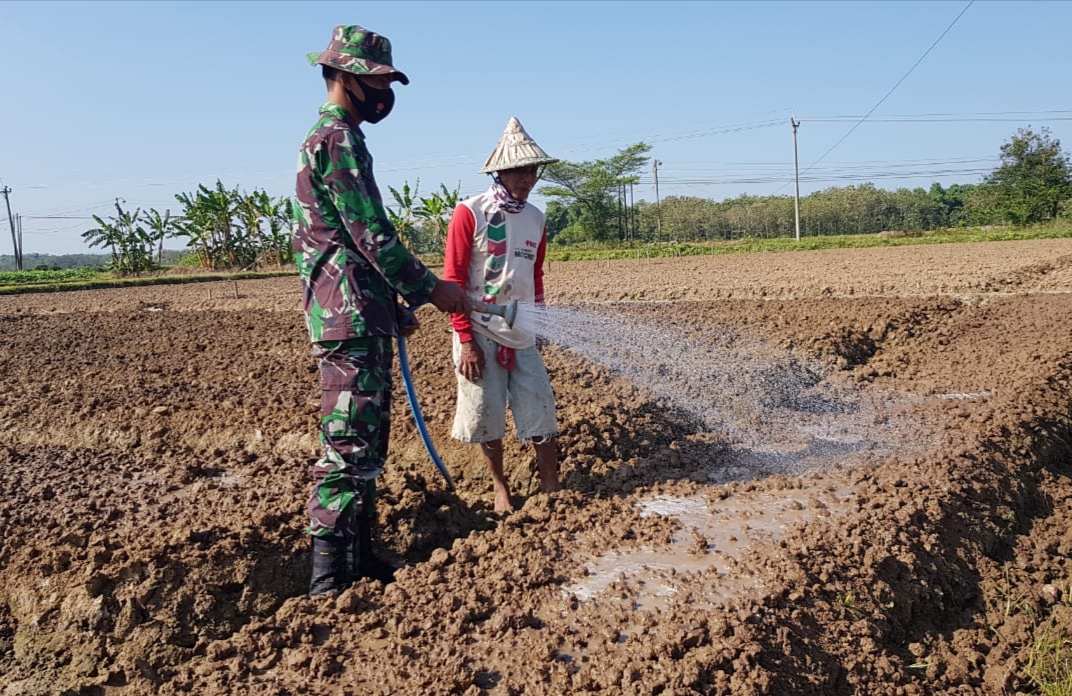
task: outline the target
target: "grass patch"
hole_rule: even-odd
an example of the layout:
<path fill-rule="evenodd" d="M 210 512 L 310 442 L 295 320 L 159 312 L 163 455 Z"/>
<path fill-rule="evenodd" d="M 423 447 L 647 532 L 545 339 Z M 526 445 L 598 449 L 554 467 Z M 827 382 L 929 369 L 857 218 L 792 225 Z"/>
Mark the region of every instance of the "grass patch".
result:
<path fill-rule="evenodd" d="M 1009 646 L 1015 648 L 1018 684 L 1017 693 L 1041 694 L 1045 696 L 1072 696 L 1072 584 L 1048 585 L 1042 588 L 1042 593 L 1050 595 L 1051 606 L 1033 599 L 1033 588 L 1021 581 L 1015 588 L 1006 563 L 1002 580 L 987 597 L 988 611 L 999 610 L 1004 617 L 1024 617 L 1030 621 L 1030 636 L 1024 641 Z M 990 630 L 997 640 L 1004 643 L 1009 642 L 998 627 L 991 626 Z M 1023 690 L 1029 685 L 1030 691 Z"/>
<path fill-rule="evenodd" d="M 8 271 L 0 272 L 0 286 L 22 286 L 92 280 L 112 277 L 111 272 L 101 267 L 87 267 L 83 268 L 56 270 L 36 270 Z"/>
<path fill-rule="evenodd" d="M 546 256 L 550 262 L 659 258 L 705 255 L 810 251 L 833 249 L 900 246 L 925 244 L 961 243 L 1063 238 L 1072 238 L 1072 220 L 1029 227 L 991 227 L 944 229 L 923 232 L 911 231 L 890 231 L 872 234 L 802 237 L 799 243 L 792 237 L 684 243 L 671 242 L 653 243 L 578 244 L 561 247 L 551 244 Z M 0 295 L 167 284 L 173 284 L 297 275 L 293 267 L 261 272 L 201 272 L 178 265 L 150 276 L 134 277 L 115 277 L 112 272 L 101 268 L 86 268 L 50 271 L 0 272 Z M 443 255 L 425 254 L 418 257 L 431 268 L 442 268 Z"/>
<path fill-rule="evenodd" d="M 5 295 L 128 287 L 173 284 L 182 284 L 213 281 L 229 281 L 288 276 L 296 276 L 294 269 L 263 272 L 212 273 L 204 273 L 181 275 L 160 275 L 137 277 L 115 277 L 106 272 L 95 278 L 16 284 L 4 284 L 0 281 L 0 296 Z"/>
<path fill-rule="evenodd" d="M 1062 222 L 1031 227 L 992 227 L 945 229 L 922 232 L 902 232 L 896 231 L 873 234 L 804 237 L 798 242 L 790 237 L 703 242 L 669 243 L 586 244 L 561 247 L 550 245 L 547 258 L 552 261 L 598 260 L 657 258 L 704 255 L 825 250 L 830 249 L 884 247 L 926 244 L 961 243 L 1061 238 L 1072 238 L 1072 222 Z"/>
<path fill-rule="evenodd" d="M 1050 622 L 1036 630 L 1033 644 L 1028 649 L 1027 660 L 1024 670 L 1034 686 L 1045 696 L 1072 696 L 1072 631 L 1072 627 L 1062 625 L 1054 621 L 1052 616 Z"/>

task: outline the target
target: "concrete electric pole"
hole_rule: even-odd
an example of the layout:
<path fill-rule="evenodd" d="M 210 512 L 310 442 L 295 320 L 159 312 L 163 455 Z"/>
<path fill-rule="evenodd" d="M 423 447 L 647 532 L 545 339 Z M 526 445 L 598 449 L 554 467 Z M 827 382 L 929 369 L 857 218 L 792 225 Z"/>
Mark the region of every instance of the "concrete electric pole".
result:
<path fill-rule="evenodd" d="M 658 173 L 658 167 L 664 163 L 654 158 L 653 163 L 653 176 L 657 202 L 657 239 L 661 240 L 661 206 L 659 194 Z"/>
<path fill-rule="evenodd" d="M 19 250 L 19 243 L 14 220 L 12 214 L 10 204 L 9 195 L 13 190 L 5 185 L 0 191 L 4 195 L 11 232 L 13 244 L 13 251 L 15 262 L 16 270 L 22 270 L 21 257 Z"/>
<path fill-rule="evenodd" d="M 793 131 L 794 155 L 795 183 L 795 225 L 796 241 L 800 242 L 800 215 L 799 192 L 799 173 L 797 147 L 797 132 L 800 122 L 791 116 L 791 123 Z"/>

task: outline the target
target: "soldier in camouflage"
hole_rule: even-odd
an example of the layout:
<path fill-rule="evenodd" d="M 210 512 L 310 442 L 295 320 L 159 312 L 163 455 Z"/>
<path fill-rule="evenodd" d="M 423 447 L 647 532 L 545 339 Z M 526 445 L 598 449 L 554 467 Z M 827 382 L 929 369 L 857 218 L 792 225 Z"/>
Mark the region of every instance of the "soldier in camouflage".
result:
<path fill-rule="evenodd" d="M 444 312 L 469 313 L 473 310 L 459 285 L 439 279 L 403 246 L 384 209 L 360 123 L 377 123 L 389 114 L 394 104 L 393 81 L 409 84 L 407 76 L 393 67 L 389 40 L 359 26 L 337 26 L 326 50 L 308 56 L 311 65 L 321 65 L 329 96 L 300 150 L 294 211 L 294 251 L 301 283 L 306 324 L 321 374 L 321 442 L 323 454 L 313 467 L 314 484 L 307 506 L 314 561 L 309 594 L 339 593 L 360 576 L 389 582 L 395 569 L 371 554 L 375 478 L 383 472 L 388 447 L 394 336 L 409 336 L 418 326 L 412 311 L 396 302 L 399 294 L 411 308 L 429 302 Z"/>

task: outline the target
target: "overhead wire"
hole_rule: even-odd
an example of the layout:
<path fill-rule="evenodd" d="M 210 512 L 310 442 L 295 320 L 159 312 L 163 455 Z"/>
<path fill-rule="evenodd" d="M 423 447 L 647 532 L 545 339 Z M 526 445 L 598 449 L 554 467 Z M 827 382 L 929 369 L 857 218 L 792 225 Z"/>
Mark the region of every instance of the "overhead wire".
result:
<path fill-rule="evenodd" d="M 864 181 L 946 176 L 956 175 L 963 176 L 976 176 L 988 174 L 993 170 L 986 168 L 979 168 L 974 170 L 959 169 L 900 172 L 879 172 L 863 174 L 850 173 L 838 175 L 810 176 L 800 178 L 801 182 L 856 181 Z M 795 180 L 792 174 L 734 178 L 710 179 L 695 178 L 683 179 L 668 179 L 660 178 L 660 187 L 668 188 L 678 185 L 703 185 L 768 184 L 782 182 L 791 182 Z M 654 180 L 641 178 L 638 184 L 649 184 Z"/>
<path fill-rule="evenodd" d="M 999 158 L 995 157 L 941 160 L 924 160 L 899 162 L 895 161 L 874 163 L 854 163 L 842 165 L 831 165 L 815 168 L 813 172 L 827 172 L 831 173 L 861 171 L 871 171 L 882 167 L 894 169 L 915 168 L 923 166 L 942 166 L 972 164 L 987 162 L 995 163 L 999 162 Z M 672 170 L 674 174 L 685 173 L 716 173 L 730 174 L 738 172 L 772 172 L 785 173 L 785 167 L 784 163 L 772 164 L 762 166 L 751 166 L 743 165 L 736 167 L 682 167 L 674 166 Z"/>
<path fill-rule="evenodd" d="M 73 229 L 87 227 L 87 223 L 83 222 L 77 223 L 57 228 L 53 228 L 36 230 L 31 228 L 25 229 L 22 232 L 27 235 L 41 235 L 54 234 L 67 231 Z"/>
<path fill-rule="evenodd" d="M 874 109 L 863 117 L 844 115 L 800 117 L 810 122 L 838 122 L 855 119 L 856 125 L 819 159 L 803 171 L 807 172 L 813 169 L 865 119 L 872 123 L 894 123 L 965 122 L 995 120 L 989 117 L 1019 114 L 1019 118 L 1003 119 L 1010 121 L 1022 121 L 1024 117 L 1035 118 L 1040 121 L 1055 120 L 1063 121 L 1072 120 L 1072 110 L 1060 109 L 1037 111 L 1012 111 L 910 114 L 894 114 L 876 118 L 870 116 Z M 675 135 L 658 136 L 643 138 L 649 142 L 671 142 L 784 125 L 782 121 L 770 120 L 753 123 L 680 133 Z M 194 179 L 215 180 L 225 175 L 214 175 L 201 177 L 190 177 L 182 181 L 141 181 L 130 179 L 87 182 L 60 182 L 31 185 L 24 188 L 46 188 L 68 186 L 90 186 L 97 188 L 108 184 L 131 183 L 135 186 L 156 187 L 185 184 Z M 397 165 L 416 164 L 420 166 L 390 166 L 377 169 L 377 173 L 391 173 L 432 170 L 455 163 L 459 160 L 478 161 L 478 157 L 466 155 L 398 161 Z M 71 210 L 48 211 L 47 215 L 57 215 L 101 208 L 112 205 L 112 200 Z M 767 164 L 789 166 L 785 163 L 731 163 L 740 166 L 746 166 Z M 563 151 L 565 153 L 597 147 L 590 145 Z M 259 174 L 279 174 L 277 170 L 242 175 L 247 177 Z M 173 200 L 150 205 L 174 205 Z"/>
<path fill-rule="evenodd" d="M 930 53 L 952 29 L 976 0 L 970 0 L 961 11 L 931 45 L 924 52 L 901 78 L 887 91 L 883 97 L 838 140 L 811 165 L 805 169 L 805 173 L 813 168 L 850 136 L 873 112 L 879 108 L 914 71 Z M 774 194 L 779 193 L 788 183 L 775 190 Z"/>
<path fill-rule="evenodd" d="M 867 123 L 956 123 L 979 122 L 1023 122 L 1023 118 L 988 118 L 962 118 L 954 119 L 938 118 L 918 119 L 896 118 L 870 118 Z M 845 122 L 850 119 L 838 118 L 809 118 L 808 123 L 820 123 L 824 122 L 833 123 Z M 1072 121 L 1072 116 L 1065 117 L 1053 117 L 1037 119 L 1041 122 L 1066 121 Z"/>

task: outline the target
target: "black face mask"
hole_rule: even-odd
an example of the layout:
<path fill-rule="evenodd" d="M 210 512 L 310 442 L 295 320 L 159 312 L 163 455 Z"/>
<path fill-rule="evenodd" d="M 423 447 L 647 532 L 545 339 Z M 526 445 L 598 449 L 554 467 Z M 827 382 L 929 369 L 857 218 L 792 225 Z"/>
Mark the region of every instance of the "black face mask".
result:
<path fill-rule="evenodd" d="M 374 124 L 385 118 L 392 110 L 394 103 L 394 93 L 392 89 L 376 89 L 362 82 L 361 87 L 364 94 L 364 101 L 359 100 L 353 91 L 348 88 L 346 90 L 353 107 L 358 113 L 363 121 Z"/>

